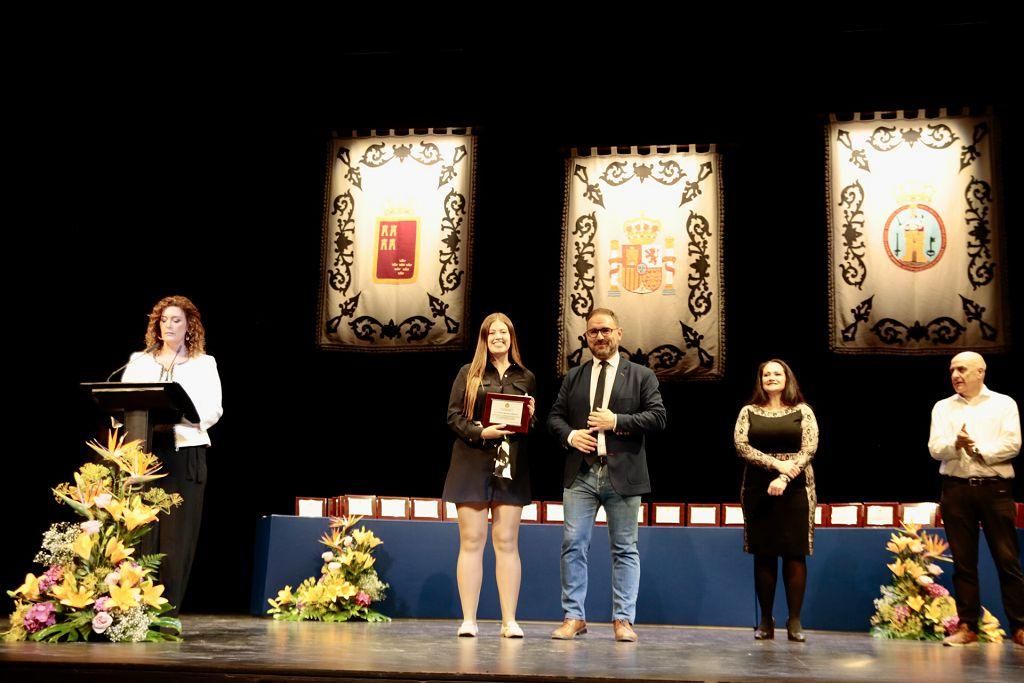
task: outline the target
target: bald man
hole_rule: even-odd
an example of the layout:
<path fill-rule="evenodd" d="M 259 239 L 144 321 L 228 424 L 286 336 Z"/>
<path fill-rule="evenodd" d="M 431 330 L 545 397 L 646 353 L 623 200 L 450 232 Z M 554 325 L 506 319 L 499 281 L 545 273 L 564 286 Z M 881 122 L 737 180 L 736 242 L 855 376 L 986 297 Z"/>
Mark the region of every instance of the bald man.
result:
<path fill-rule="evenodd" d="M 941 462 L 940 471 L 942 478 L 941 513 L 954 561 L 954 593 L 959 620 L 958 630 L 943 641 L 948 646 L 972 645 L 978 643 L 977 626 L 981 615 L 978 573 L 979 522 L 983 529 L 999 576 L 1004 606 L 1014 643 L 1024 648 L 1024 575 L 1022 571 L 1012 492 L 1013 467 L 1011 461 L 1021 449 L 1021 429 L 1017 403 L 1008 396 L 991 391 L 985 384 L 986 365 L 982 355 L 964 351 L 953 358 L 949 369 L 954 395 L 937 402 L 932 410 L 929 447 L 932 457 Z"/>

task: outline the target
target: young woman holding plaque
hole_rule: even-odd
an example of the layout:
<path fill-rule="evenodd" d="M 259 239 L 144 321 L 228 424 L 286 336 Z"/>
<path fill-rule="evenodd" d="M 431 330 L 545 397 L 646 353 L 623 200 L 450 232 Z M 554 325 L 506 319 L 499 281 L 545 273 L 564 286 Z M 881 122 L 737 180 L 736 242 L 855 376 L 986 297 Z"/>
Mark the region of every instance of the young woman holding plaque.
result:
<path fill-rule="evenodd" d="M 222 414 L 222 391 L 215 358 L 205 354 L 205 331 L 198 309 L 187 297 L 170 295 L 157 302 L 150 313 L 145 339 L 146 350 L 132 355 L 122 377 L 122 382 L 177 382 L 185 390 L 197 410 L 199 422 L 194 424 L 183 418 L 177 425 L 156 426 L 151 443 L 146 448 L 159 457 L 166 475 L 156 484 L 168 492 L 180 493 L 184 503 L 161 520 L 157 528 L 143 539 L 143 553 L 159 552 L 167 554 L 160 566 L 160 579 L 166 590 L 165 597 L 177 612 L 185 593 L 199 533 L 207 471 L 206 450 L 211 443 L 207 430 L 217 423 Z"/>
<path fill-rule="evenodd" d="M 458 630 L 458 636 L 475 637 L 478 631 L 476 618 L 483 571 L 483 552 L 486 542 L 489 510 L 493 518 L 492 535 L 496 561 L 496 578 L 502 615 L 501 637 L 521 638 L 523 633 L 515 618 L 521 575 L 518 536 L 522 507 L 531 501 L 525 433 L 512 430 L 517 426 L 503 423 L 485 425 L 484 420 L 494 406 L 488 406 L 488 393 L 531 397 L 536 391 L 535 375 L 523 366 L 514 327 L 510 319 L 502 313 L 491 313 L 481 324 L 473 360 L 461 368 L 451 390 L 447 416 L 449 426 L 456 435 L 442 497 L 457 506 L 460 537 L 457 577 L 464 622 Z M 535 422 L 535 400 L 522 401 L 522 427 L 532 427 Z"/>

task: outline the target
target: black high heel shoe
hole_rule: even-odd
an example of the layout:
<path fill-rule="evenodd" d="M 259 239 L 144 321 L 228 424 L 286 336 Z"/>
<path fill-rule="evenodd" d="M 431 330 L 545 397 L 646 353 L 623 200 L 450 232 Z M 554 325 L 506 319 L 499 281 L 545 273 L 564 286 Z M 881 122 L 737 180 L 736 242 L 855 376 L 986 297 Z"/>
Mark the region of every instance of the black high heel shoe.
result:
<path fill-rule="evenodd" d="M 775 624 L 774 617 L 768 621 L 762 620 L 755 630 L 754 635 L 755 640 L 774 640 L 774 632 Z"/>
<path fill-rule="evenodd" d="M 796 642 L 806 642 L 806 638 L 801 624 L 799 618 L 790 618 L 787 621 L 786 629 L 787 627 L 788 640 Z"/>

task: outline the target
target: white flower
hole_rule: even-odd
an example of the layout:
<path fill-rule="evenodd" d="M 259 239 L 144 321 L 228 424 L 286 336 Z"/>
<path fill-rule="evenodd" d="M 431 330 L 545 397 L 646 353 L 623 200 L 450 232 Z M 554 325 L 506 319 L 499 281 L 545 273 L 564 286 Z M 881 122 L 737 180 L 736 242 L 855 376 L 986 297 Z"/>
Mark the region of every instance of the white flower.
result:
<path fill-rule="evenodd" d="M 104 580 L 104 583 L 109 586 L 118 584 L 120 580 L 120 573 L 115 571 L 108 574 L 107 575 Z"/>
<path fill-rule="evenodd" d="M 95 535 L 102 529 L 102 523 L 98 520 L 89 520 L 80 524 L 81 529 L 88 535 Z"/>
<path fill-rule="evenodd" d="M 98 634 L 102 634 L 109 628 L 113 621 L 111 615 L 106 612 L 98 612 L 92 620 L 92 627 L 94 632 Z"/>
<path fill-rule="evenodd" d="M 332 571 L 336 571 L 340 569 L 342 565 L 338 562 L 332 562 L 328 564 L 328 569 Z"/>
<path fill-rule="evenodd" d="M 327 551 L 321 554 L 321 556 L 324 561 L 330 561 L 334 556 L 332 552 L 331 551 Z"/>
<path fill-rule="evenodd" d="M 935 576 L 941 575 L 944 571 L 937 565 L 933 563 L 926 566 L 929 573 Z"/>
<path fill-rule="evenodd" d="M 934 583 L 934 580 L 929 576 L 923 574 L 917 578 L 918 583 L 922 585 L 929 585 Z"/>
<path fill-rule="evenodd" d="M 343 546 L 347 548 L 351 546 L 354 542 L 351 536 L 345 536 L 343 542 Z"/>
<path fill-rule="evenodd" d="M 94 497 L 94 502 L 97 508 L 104 509 L 108 506 L 112 499 L 112 495 L 109 493 L 103 493 L 98 495 Z"/>

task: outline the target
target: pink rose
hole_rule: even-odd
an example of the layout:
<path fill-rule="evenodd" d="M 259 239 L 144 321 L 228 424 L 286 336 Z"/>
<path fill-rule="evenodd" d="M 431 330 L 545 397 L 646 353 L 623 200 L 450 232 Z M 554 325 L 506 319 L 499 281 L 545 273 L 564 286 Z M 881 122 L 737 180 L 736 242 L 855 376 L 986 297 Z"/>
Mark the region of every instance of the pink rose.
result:
<path fill-rule="evenodd" d="M 89 520 L 80 524 L 80 526 L 84 532 L 88 535 L 93 535 L 97 534 L 101 530 L 102 526 L 101 522 L 97 520 Z"/>
<path fill-rule="evenodd" d="M 94 497 L 94 502 L 97 508 L 101 509 L 105 509 L 112 499 L 112 495 L 109 493 L 103 493 Z"/>
<path fill-rule="evenodd" d="M 104 582 L 106 585 L 110 586 L 118 584 L 120 580 L 120 576 L 119 572 L 115 571 L 110 573 L 105 577 Z"/>
<path fill-rule="evenodd" d="M 104 633 L 111 624 L 113 620 L 110 614 L 106 612 L 98 612 L 92 620 L 92 627 L 94 632 L 98 634 Z"/>
<path fill-rule="evenodd" d="M 355 603 L 363 607 L 369 606 L 372 601 L 369 595 L 363 591 L 359 591 L 355 597 Z"/>

